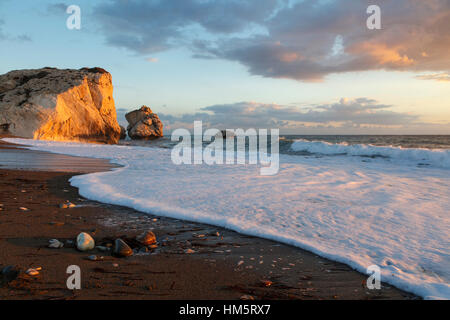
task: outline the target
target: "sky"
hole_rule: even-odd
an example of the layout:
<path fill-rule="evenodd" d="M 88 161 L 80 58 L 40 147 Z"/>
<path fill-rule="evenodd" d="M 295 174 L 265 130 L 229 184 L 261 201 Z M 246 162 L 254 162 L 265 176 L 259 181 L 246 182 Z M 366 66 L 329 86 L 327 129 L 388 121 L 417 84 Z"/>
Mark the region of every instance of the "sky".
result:
<path fill-rule="evenodd" d="M 0 0 L 0 74 L 17 69 L 43 68 L 47 66 L 63 68 L 101 67 L 112 73 L 115 99 L 119 122 L 125 125 L 124 113 L 148 105 L 163 121 L 166 133 L 178 127 L 191 128 L 194 120 L 203 120 L 204 126 L 221 129 L 250 128 L 279 128 L 282 133 L 293 134 L 450 134 L 450 0 L 142 0 L 66 1 Z M 81 29 L 67 29 L 66 22 L 70 15 L 66 11 L 71 4 L 81 8 Z M 371 15 L 367 13 L 368 5 L 380 6 L 381 29 L 368 29 L 366 22 Z"/>

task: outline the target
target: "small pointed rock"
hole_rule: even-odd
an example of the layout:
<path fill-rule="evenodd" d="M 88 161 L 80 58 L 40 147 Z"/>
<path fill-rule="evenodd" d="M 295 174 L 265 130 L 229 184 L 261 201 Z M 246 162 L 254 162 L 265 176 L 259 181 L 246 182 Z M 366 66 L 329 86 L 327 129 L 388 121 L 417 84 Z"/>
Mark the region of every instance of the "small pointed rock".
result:
<path fill-rule="evenodd" d="M 151 245 L 156 243 L 156 238 L 155 234 L 151 231 L 147 231 L 136 238 L 140 243 L 146 246 Z"/>
<path fill-rule="evenodd" d="M 113 253 L 117 256 L 122 257 L 127 257 L 133 255 L 133 250 L 121 239 L 116 239 L 115 242 L 114 249 Z"/>
<path fill-rule="evenodd" d="M 77 237 L 76 241 L 77 249 L 81 251 L 85 251 L 92 250 L 95 246 L 95 242 L 93 238 L 88 234 L 84 232 L 81 232 Z"/>

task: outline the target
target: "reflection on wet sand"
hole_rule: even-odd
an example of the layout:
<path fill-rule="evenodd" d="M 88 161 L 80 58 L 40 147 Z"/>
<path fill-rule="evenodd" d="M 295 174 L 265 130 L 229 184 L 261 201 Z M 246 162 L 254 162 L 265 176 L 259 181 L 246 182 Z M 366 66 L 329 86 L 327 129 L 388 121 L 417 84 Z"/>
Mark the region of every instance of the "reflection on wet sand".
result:
<path fill-rule="evenodd" d="M 0 169 L 11 169 L 34 170 L 53 172 L 72 172 L 89 173 L 103 171 L 107 171 L 117 166 L 108 162 L 107 160 L 78 157 L 56 154 L 38 151 L 34 151 L 18 148 L 12 145 L 7 145 L 0 142 Z"/>

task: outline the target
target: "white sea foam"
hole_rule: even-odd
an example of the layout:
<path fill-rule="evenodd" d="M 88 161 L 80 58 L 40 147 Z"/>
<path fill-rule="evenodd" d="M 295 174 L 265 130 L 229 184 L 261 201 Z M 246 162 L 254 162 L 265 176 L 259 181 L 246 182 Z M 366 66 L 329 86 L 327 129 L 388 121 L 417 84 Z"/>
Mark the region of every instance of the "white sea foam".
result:
<path fill-rule="evenodd" d="M 293 142 L 290 148 L 293 151 L 303 151 L 316 154 L 327 155 L 363 156 L 368 157 L 384 157 L 392 161 L 405 163 L 408 164 L 417 164 L 428 165 L 443 168 L 450 168 L 450 150 L 444 149 L 407 148 L 387 146 L 376 146 L 368 144 L 355 144 L 351 145 L 347 143 L 332 143 L 321 141 L 311 141 L 300 139 Z"/>
<path fill-rule="evenodd" d="M 37 141 L 17 139 L 6 139 L 11 142 L 30 145 L 33 149 L 74 155 L 109 159 L 124 166 L 113 171 L 76 176 L 71 179 L 71 184 L 79 188 L 82 195 L 93 200 L 127 206 L 144 212 L 217 225 L 243 233 L 275 240 L 303 248 L 325 257 L 345 263 L 364 273 L 368 266 L 376 264 L 381 268 L 382 280 L 426 298 L 450 299 L 450 170 L 433 167 L 406 166 L 395 161 L 389 162 L 384 159 L 362 159 L 358 157 L 309 157 L 280 155 L 280 172 L 274 176 L 260 176 L 258 167 L 251 165 L 188 165 L 174 166 L 170 159 L 170 149 Z"/>

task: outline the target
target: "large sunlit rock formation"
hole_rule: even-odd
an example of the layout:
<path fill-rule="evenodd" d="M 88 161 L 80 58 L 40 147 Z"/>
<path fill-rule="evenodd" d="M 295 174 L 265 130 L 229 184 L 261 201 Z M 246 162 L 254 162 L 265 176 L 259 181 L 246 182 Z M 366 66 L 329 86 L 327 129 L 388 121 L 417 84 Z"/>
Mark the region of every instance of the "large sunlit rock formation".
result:
<path fill-rule="evenodd" d="M 155 139 L 163 136 L 163 125 L 159 118 L 148 106 L 143 106 L 139 109 L 128 113 L 125 116 L 129 124 L 127 128 L 128 136 L 132 139 L 142 140 L 146 140 Z"/>
<path fill-rule="evenodd" d="M 0 76 L 0 130 L 16 136 L 28 138 L 51 140 L 67 140 L 116 143 L 119 139 L 121 132 L 117 119 L 113 96 L 112 77 L 108 72 L 100 68 L 85 68 L 78 70 L 47 68 L 28 70 L 15 70 Z"/>

